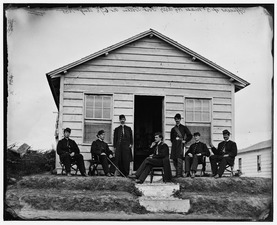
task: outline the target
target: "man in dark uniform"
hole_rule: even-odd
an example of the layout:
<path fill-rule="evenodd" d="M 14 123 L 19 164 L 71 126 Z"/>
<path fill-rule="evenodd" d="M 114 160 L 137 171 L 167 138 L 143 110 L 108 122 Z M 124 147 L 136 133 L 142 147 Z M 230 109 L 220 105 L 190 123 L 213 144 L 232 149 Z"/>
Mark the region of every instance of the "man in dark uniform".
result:
<path fill-rule="evenodd" d="M 227 164 L 231 166 L 234 165 L 235 156 L 237 155 L 237 147 L 236 143 L 230 140 L 229 141 L 230 133 L 228 130 L 223 130 L 223 137 L 224 141 L 220 142 L 217 149 L 211 144 L 213 155 L 210 156 L 210 160 L 212 172 L 214 177 L 216 178 L 220 178 L 224 172 Z"/>
<path fill-rule="evenodd" d="M 192 138 L 191 132 L 190 132 L 188 128 L 180 123 L 181 121 L 181 116 L 180 114 L 176 114 L 174 118 L 176 123 L 176 125 L 171 129 L 170 138 L 172 143 L 171 154 L 170 158 L 173 159 L 173 163 L 175 167 L 176 171 L 176 178 L 184 176 L 183 175 L 183 156 L 185 143 L 189 142 Z"/>
<path fill-rule="evenodd" d="M 185 171 L 186 177 L 190 176 L 190 174 L 192 179 L 193 177 L 194 179 L 197 168 L 199 163 L 203 163 L 203 157 L 206 156 L 210 156 L 210 152 L 207 147 L 205 143 L 200 142 L 200 134 L 199 132 L 195 132 L 193 135 L 195 139 L 195 143 L 190 146 L 188 150 L 185 154 Z M 191 174 L 190 173 L 191 170 Z"/>
<path fill-rule="evenodd" d="M 136 179 L 136 183 L 143 183 L 151 170 L 153 166 L 163 166 L 164 168 L 164 178 L 165 182 L 170 182 L 172 178 L 171 170 L 170 166 L 169 157 L 169 149 L 167 144 L 163 142 L 162 143 L 163 138 L 162 134 L 159 132 L 155 134 L 155 142 L 152 143 L 150 147 L 151 151 L 153 151 L 153 155 L 151 155 L 145 159 L 139 168 L 136 172 L 134 176 L 137 180 Z"/>
<path fill-rule="evenodd" d="M 82 176 L 87 176 L 86 173 L 83 156 L 80 152 L 79 148 L 75 141 L 69 138 L 71 133 L 71 129 L 70 128 L 66 128 L 65 130 L 64 128 L 64 138 L 58 142 L 57 147 L 57 153 L 60 157 L 60 161 L 64 164 L 67 176 L 71 176 L 70 169 L 71 171 L 71 163 L 75 161 L 78 168 Z"/>
<path fill-rule="evenodd" d="M 131 128 L 125 125 L 125 123 L 126 119 L 124 115 L 120 115 L 119 118 L 121 125 L 115 129 L 113 142 L 115 151 L 115 164 L 124 175 L 127 176 L 129 175 L 130 167 L 130 163 L 132 160 L 132 154 L 131 150 L 133 142 L 133 139 L 132 132 Z"/>
<path fill-rule="evenodd" d="M 100 130 L 99 132 L 98 130 L 97 137 L 98 139 L 92 142 L 91 149 L 91 154 L 94 154 L 98 156 L 100 161 L 105 174 L 105 175 L 111 177 L 109 176 L 114 175 L 115 169 L 115 167 L 111 165 L 110 169 L 109 166 L 109 162 L 107 158 L 108 156 L 109 158 L 109 160 L 113 162 L 111 163 L 114 163 L 114 158 L 113 153 L 109 148 L 108 144 L 104 142 L 105 134 L 104 130 Z"/>

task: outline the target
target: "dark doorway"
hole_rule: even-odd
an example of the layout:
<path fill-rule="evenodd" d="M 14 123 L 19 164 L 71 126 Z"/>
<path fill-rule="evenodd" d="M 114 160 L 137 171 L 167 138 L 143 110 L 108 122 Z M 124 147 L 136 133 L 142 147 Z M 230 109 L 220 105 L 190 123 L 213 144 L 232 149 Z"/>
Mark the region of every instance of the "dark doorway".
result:
<path fill-rule="evenodd" d="M 164 97 L 158 96 L 135 96 L 134 130 L 134 170 L 136 171 L 139 167 L 143 161 L 149 154 L 149 147 L 154 140 L 154 132 L 163 132 L 163 101 Z"/>

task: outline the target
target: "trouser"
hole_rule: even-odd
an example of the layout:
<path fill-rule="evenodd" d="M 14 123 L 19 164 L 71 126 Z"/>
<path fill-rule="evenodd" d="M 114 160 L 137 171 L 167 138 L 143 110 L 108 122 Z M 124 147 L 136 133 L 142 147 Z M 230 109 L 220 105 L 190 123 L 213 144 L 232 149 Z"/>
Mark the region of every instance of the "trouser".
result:
<path fill-rule="evenodd" d="M 199 156 L 195 155 L 193 157 L 189 157 L 187 154 L 185 157 L 185 171 L 186 173 L 191 171 L 196 172 L 197 170 L 198 164 L 203 163 L 203 156 Z M 203 169 L 204 171 L 204 168 Z"/>
<path fill-rule="evenodd" d="M 115 157 L 116 157 L 115 161 L 116 165 L 121 172 L 126 176 L 130 175 L 129 174 L 130 168 L 130 160 L 131 156 L 130 154 L 130 150 L 129 146 L 125 144 L 121 144 L 116 150 Z"/>
<path fill-rule="evenodd" d="M 83 155 L 81 154 L 75 154 L 74 156 L 70 156 L 69 152 L 64 154 L 60 155 L 60 159 L 63 164 L 64 164 L 66 173 L 70 173 L 71 169 L 71 163 L 75 161 L 77 166 L 79 170 L 82 175 L 86 173 L 83 157 Z"/>
<path fill-rule="evenodd" d="M 136 172 L 135 175 L 140 181 L 144 182 L 151 170 L 153 166 L 163 166 L 163 159 L 157 159 L 148 157 L 148 158 L 145 159 Z"/>
<path fill-rule="evenodd" d="M 181 158 L 176 158 L 178 159 L 173 159 L 173 163 L 176 170 L 176 176 L 183 176 L 183 159 Z"/>
<path fill-rule="evenodd" d="M 112 165 L 111 164 L 109 168 L 110 161 L 109 163 L 109 160 L 110 160 L 113 164 L 115 160 L 114 160 L 115 158 L 114 157 L 112 158 L 107 159 L 107 155 L 100 155 L 99 159 L 102 166 L 103 170 L 106 176 L 109 173 L 114 173 L 115 171 L 115 167 Z"/>
<path fill-rule="evenodd" d="M 234 158 L 227 156 L 229 157 L 224 157 L 220 155 L 213 155 L 209 157 L 211 158 L 210 159 L 211 167 L 213 175 L 219 174 L 217 175 L 222 176 L 225 170 L 227 164 L 228 165 L 233 165 L 234 163 Z"/>

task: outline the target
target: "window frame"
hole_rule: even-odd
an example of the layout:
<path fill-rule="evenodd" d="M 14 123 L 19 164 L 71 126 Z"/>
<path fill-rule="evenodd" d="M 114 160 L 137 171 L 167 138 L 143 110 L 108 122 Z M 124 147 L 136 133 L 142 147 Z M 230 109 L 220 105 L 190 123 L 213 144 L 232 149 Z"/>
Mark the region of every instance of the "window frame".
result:
<path fill-rule="evenodd" d="M 83 122 L 82 127 L 83 131 L 83 135 L 82 139 L 83 145 L 91 145 L 91 142 L 85 142 L 85 126 L 86 122 L 89 122 L 94 123 L 92 122 L 98 123 L 109 124 L 111 125 L 110 138 L 110 142 L 107 142 L 108 145 L 112 145 L 113 129 L 113 113 L 114 107 L 113 109 L 114 101 L 114 97 L 113 93 L 100 93 L 84 92 L 83 95 Z M 95 118 L 87 117 L 86 112 L 87 109 L 86 98 L 87 95 L 100 96 L 108 96 L 111 98 L 110 107 L 110 118 Z M 102 106 L 103 108 L 103 103 Z M 91 141 L 93 141 L 92 139 Z"/>

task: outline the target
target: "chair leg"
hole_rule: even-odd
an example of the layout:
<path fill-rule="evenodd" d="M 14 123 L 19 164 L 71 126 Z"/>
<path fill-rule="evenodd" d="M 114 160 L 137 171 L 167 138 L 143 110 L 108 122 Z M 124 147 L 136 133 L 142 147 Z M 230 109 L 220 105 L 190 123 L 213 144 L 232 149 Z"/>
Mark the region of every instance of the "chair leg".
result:
<path fill-rule="evenodd" d="M 165 182 L 164 173 L 163 169 L 162 171 L 162 176 L 163 182 Z"/>
<path fill-rule="evenodd" d="M 231 165 L 231 178 L 233 175 L 233 167 Z"/>
<path fill-rule="evenodd" d="M 151 170 L 150 175 L 150 183 L 152 183 L 153 179 L 154 172 L 155 171 Z"/>

